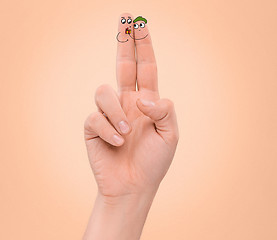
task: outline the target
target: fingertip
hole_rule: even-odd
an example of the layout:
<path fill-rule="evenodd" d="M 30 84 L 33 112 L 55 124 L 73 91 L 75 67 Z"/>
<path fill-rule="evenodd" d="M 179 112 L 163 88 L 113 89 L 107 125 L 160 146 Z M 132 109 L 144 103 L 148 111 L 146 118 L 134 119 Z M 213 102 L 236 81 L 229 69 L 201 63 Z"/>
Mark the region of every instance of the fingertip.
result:
<path fill-rule="evenodd" d="M 137 99 L 136 103 L 138 108 L 144 115 L 148 116 L 153 109 L 152 107 L 154 106 L 153 103 L 153 102 L 147 100 L 141 99 Z M 150 105 L 146 105 L 149 104 L 145 102 L 150 102 Z"/>
<path fill-rule="evenodd" d="M 130 133 L 131 131 L 131 126 L 129 122 L 122 120 L 124 121 L 120 121 L 118 124 L 120 130 L 122 134 L 126 135 Z"/>
<path fill-rule="evenodd" d="M 128 121 L 129 131 L 125 133 L 125 135 L 129 135 L 132 131 L 132 127 L 130 123 Z"/>
<path fill-rule="evenodd" d="M 118 135 L 119 134 L 114 134 L 112 138 L 112 140 L 114 144 L 112 145 L 118 146 L 122 146 L 124 142 L 124 138 L 123 137 Z"/>
<path fill-rule="evenodd" d="M 133 15 L 127 12 L 120 14 L 118 18 L 119 28 L 119 29 L 123 29 L 125 27 L 126 23 L 127 22 L 122 22 L 122 19 L 127 19 L 125 20 L 130 19 L 131 19 L 133 23 L 134 18 Z"/>
<path fill-rule="evenodd" d="M 130 13 L 128 12 L 124 12 L 120 14 L 119 18 L 124 17 L 128 17 L 129 16 L 133 18 L 133 15 Z"/>
<path fill-rule="evenodd" d="M 140 105 L 142 105 L 144 107 L 151 107 L 155 106 L 155 103 L 152 101 L 140 98 L 139 99 Z"/>

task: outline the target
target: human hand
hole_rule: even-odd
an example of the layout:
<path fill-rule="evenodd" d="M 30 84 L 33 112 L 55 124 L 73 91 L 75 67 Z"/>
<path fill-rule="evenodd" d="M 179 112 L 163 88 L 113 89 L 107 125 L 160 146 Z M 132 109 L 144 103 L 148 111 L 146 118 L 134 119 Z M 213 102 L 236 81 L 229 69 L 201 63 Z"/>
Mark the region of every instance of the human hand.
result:
<path fill-rule="evenodd" d="M 84 126 L 85 140 L 90 162 L 98 187 L 100 195 L 106 197 L 118 197 L 146 192 L 155 192 L 167 171 L 172 161 L 178 141 L 178 128 L 173 102 L 167 99 L 160 99 L 158 89 L 157 68 L 149 31 L 147 25 L 141 21 L 136 22 L 135 30 L 133 24 L 129 24 L 128 17 L 133 18 L 130 14 L 121 14 L 118 28 L 119 32 L 117 36 L 118 44 L 116 64 L 118 91 L 114 91 L 109 85 L 100 85 L 95 94 L 95 100 L 98 110 L 90 115 L 85 122 Z M 132 31 L 129 35 L 124 32 L 127 27 Z M 136 47 L 137 61 L 134 55 Z"/>
<path fill-rule="evenodd" d="M 122 240 L 139 239 L 149 210 L 156 192 L 172 161 L 178 141 L 178 128 L 173 102 L 167 99 L 160 99 L 158 89 L 157 69 L 153 50 L 146 19 L 139 17 L 134 20 L 130 14 L 126 13 L 120 16 L 117 38 L 118 44 L 116 67 L 117 73 L 118 92 L 114 91 L 109 85 L 100 85 L 95 94 L 95 100 L 98 110 L 90 115 L 84 123 L 85 139 L 89 159 L 98 187 L 98 193 L 90 220 L 83 239 L 112 240 Z M 137 61 L 135 57 L 135 48 L 136 48 Z"/>

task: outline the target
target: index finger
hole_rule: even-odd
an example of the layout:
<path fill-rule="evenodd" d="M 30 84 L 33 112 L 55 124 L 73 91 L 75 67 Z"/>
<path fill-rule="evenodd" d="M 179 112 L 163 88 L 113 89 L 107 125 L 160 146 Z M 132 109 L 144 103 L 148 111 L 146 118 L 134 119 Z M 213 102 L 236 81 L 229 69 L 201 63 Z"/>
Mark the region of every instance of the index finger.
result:
<path fill-rule="evenodd" d="M 116 71 L 117 75 L 117 82 L 119 91 L 136 91 L 136 67 L 135 52 L 134 39 L 129 36 L 133 33 L 133 16 L 128 13 L 124 13 L 120 15 L 119 20 L 118 29 L 118 33 L 116 38 L 118 42 L 117 45 Z"/>

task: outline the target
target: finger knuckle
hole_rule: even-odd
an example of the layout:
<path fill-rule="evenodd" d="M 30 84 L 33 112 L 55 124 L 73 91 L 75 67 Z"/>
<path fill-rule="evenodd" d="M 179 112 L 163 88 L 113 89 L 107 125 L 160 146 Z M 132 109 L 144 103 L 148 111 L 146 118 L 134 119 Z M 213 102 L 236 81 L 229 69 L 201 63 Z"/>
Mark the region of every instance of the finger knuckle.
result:
<path fill-rule="evenodd" d="M 90 114 L 87 118 L 84 123 L 84 128 L 87 129 L 92 129 L 96 121 L 99 117 L 99 112 L 94 112 Z"/>
<path fill-rule="evenodd" d="M 174 109 L 174 104 L 172 100 L 168 99 L 164 99 L 164 103 L 167 109 Z"/>
<path fill-rule="evenodd" d="M 107 84 L 103 84 L 99 86 L 98 86 L 95 93 L 95 97 L 96 99 L 100 96 L 106 93 L 111 87 Z"/>
<path fill-rule="evenodd" d="M 177 131 L 174 136 L 175 136 L 175 139 L 177 143 L 179 140 L 179 132 Z"/>
<path fill-rule="evenodd" d="M 179 133 L 177 130 L 176 132 L 172 132 L 168 138 L 171 143 L 177 144 L 179 140 Z"/>

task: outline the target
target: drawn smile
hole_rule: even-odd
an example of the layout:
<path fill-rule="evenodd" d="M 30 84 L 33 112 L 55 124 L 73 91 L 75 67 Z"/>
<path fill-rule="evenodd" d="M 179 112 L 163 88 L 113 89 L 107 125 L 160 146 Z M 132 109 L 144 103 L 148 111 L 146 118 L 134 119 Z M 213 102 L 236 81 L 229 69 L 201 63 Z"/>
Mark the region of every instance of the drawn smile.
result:
<path fill-rule="evenodd" d="M 134 38 L 129 34 L 132 39 L 136 40 L 140 40 L 145 39 L 148 35 L 148 34 L 145 36 L 141 38 Z"/>
<path fill-rule="evenodd" d="M 117 37 L 116 38 L 118 42 L 124 43 L 128 41 L 128 39 L 127 39 L 124 41 L 119 40 L 119 38 L 118 38 L 121 32 L 118 32 Z"/>

